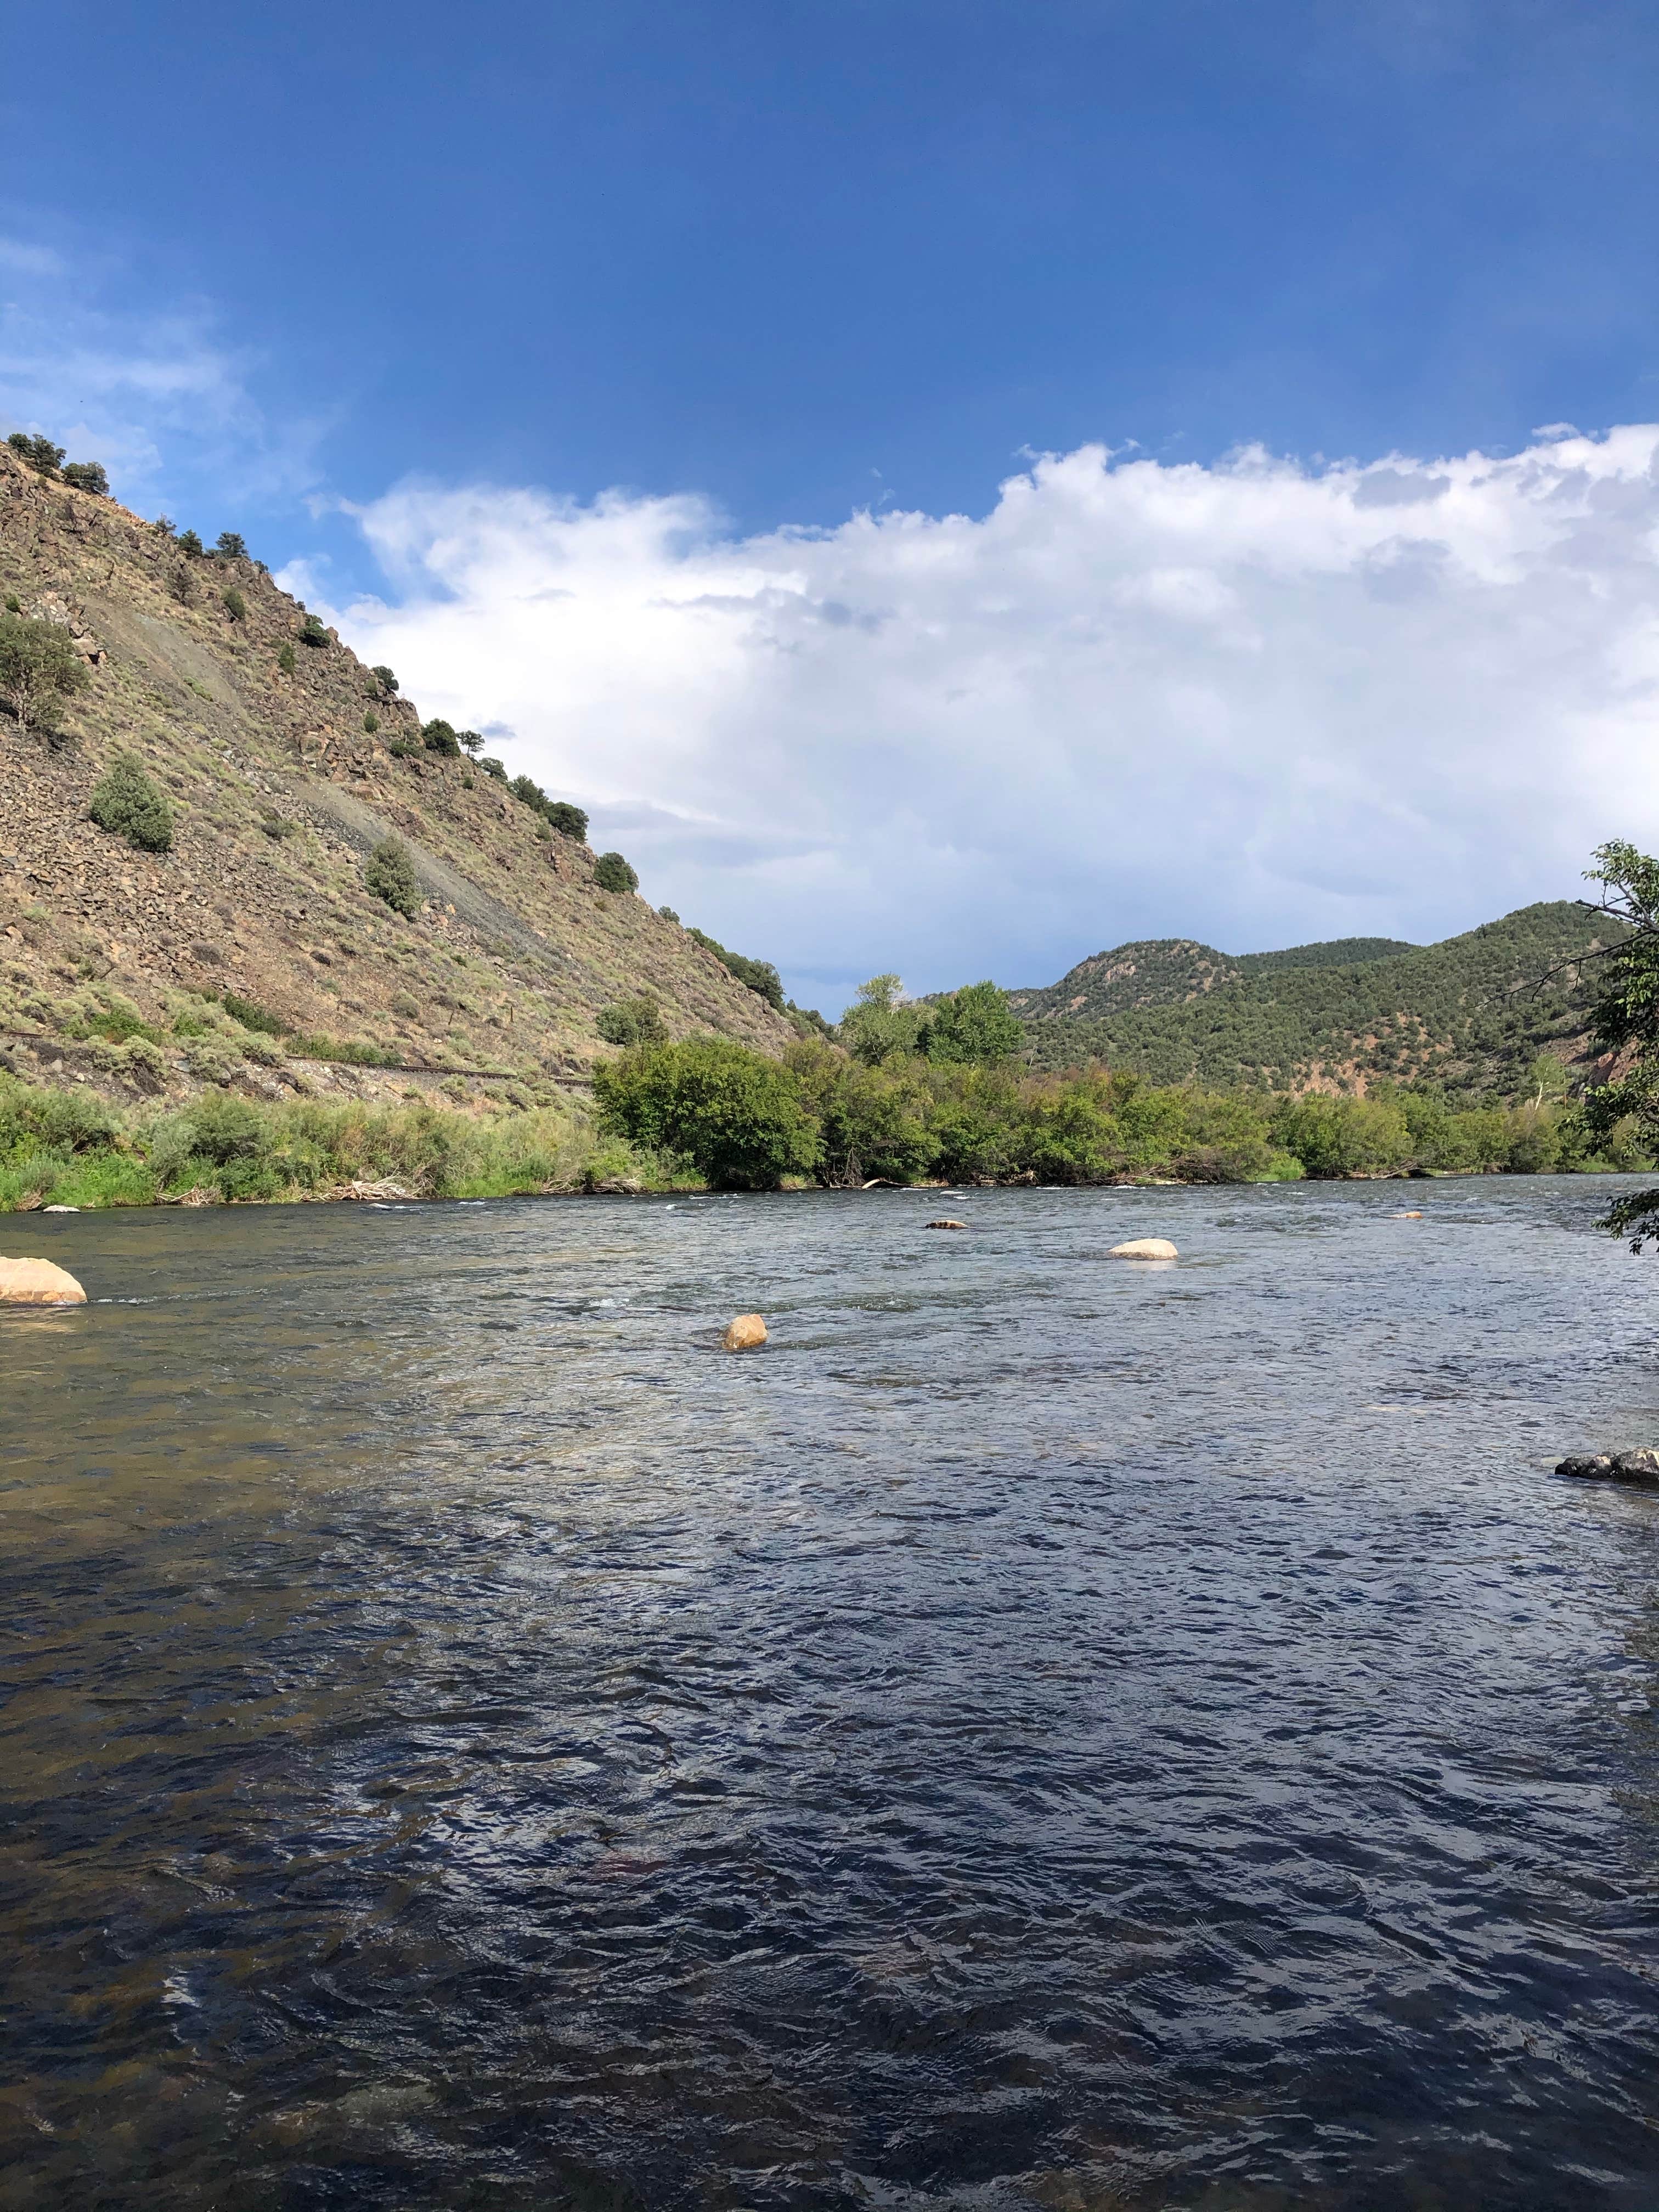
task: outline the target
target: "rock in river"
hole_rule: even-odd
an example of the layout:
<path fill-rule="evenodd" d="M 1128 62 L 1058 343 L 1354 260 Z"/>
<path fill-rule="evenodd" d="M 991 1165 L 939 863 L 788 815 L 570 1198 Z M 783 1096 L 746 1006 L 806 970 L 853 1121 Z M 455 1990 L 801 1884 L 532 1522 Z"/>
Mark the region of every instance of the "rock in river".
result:
<path fill-rule="evenodd" d="M 1170 1240 L 1154 1237 L 1133 1240 L 1111 1247 L 1109 1256 L 1147 1260 L 1172 1260 L 1178 1257 L 1177 1248 Z"/>
<path fill-rule="evenodd" d="M 1644 1448 L 1613 1455 L 1573 1455 L 1561 1461 L 1556 1470 L 1558 1474 L 1594 1480 L 1598 1479 L 1659 1488 L 1659 1450 Z"/>
<path fill-rule="evenodd" d="M 763 1317 L 758 1313 L 736 1316 L 726 1328 L 721 1339 L 724 1349 L 733 1352 L 761 1347 L 767 1340 L 767 1329 Z"/>
<path fill-rule="evenodd" d="M 86 1293 L 78 1281 L 65 1270 L 42 1258 L 0 1258 L 0 1302 L 42 1307 L 86 1304 Z"/>

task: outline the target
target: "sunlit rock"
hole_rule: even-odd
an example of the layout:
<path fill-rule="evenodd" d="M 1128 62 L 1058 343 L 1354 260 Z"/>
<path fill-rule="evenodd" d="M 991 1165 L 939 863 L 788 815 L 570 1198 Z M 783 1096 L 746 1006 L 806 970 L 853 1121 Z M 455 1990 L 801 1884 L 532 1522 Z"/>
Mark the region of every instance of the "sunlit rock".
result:
<path fill-rule="evenodd" d="M 1178 1257 L 1177 1247 L 1170 1241 L 1164 1238 L 1153 1237 L 1127 1241 L 1110 1249 L 1109 1256 L 1144 1260 L 1172 1260 Z"/>
<path fill-rule="evenodd" d="M 86 1294 L 81 1284 L 64 1269 L 42 1258 L 0 1258 L 0 1303 L 38 1306 L 69 1305 L 86 1303 Z"/>
<path fill-rule="evenodd" d="M 763 1317 L 758 1313 L 736 1316 L 726 1326 L 721 1340 L 724 1349 L 732 1352 L 757 1348 L 767 1342 L 768 1332 Z"/>

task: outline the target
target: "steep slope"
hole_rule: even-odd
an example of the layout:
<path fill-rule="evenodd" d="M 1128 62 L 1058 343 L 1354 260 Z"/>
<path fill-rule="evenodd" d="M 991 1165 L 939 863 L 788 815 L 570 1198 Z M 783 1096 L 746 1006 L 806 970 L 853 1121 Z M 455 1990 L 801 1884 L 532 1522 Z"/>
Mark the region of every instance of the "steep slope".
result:
<path fill-rule="evenodd" d="M 1437 1080 L 1454 1091 L 1481 1095 L 1516 1090 L 1540 1050 L 1580 1064 L 1587 1060 L 1588 957 L 1611 940 L 1617 927 L 1573 902 L 1542 902 L 1431 946 L 1394 948 L 1380 957 L 1331 964 L 1303 957 L 1344 950 L 1339 944 L 1232 959 L 1185 939 L 1132 945 L 1092 957 L 1048 990 L 1011 994 L 1026 1024 L 1036 1066 L 1059 1068 L 1094 1058 L 1165 1081 L 1263 1085 L 1278 1089 L 1364 1089 L 1378 1079 Z"/>
<path fill-rule="evenodd" d="M 252 560 L 188 556 L 171 535 L 107 499 L 40 476 L 0 447 L 0 595 L 24 616 L 59 623 L 90 672 L 90 687 L 63 708 L 61 744 L 0 717 L 0 1042 L 22 1073 L 52 1066 L 133 1088 L 189 1086 L 216 1054 L 252 1053 L 240 1073 L 248 1087 L 399 1088 L 375 1063 L 423 1081 L 459 1077 L 535 1086 L 582 1079 L 601 1047 L 594 1018 L 608 1004 L 644 990 L 656 996 L 671 1033 L 713 1030 L 777 1051 L 792 1026 L 684 929 L 634 896 L 598 887 L 594 856 L 470 762 L 423 749 L 419 716 L 331 636 L 308 646 L 305 613 Z M 143 854 L 88 820 L 88 795 L 119 750 L 135 752 L 172 798 L 177 821 L 173 850 Z M 365 889 L 365 855 L 392 832 L 407 842 L 424 904 L 408 920 Z M 136 1035 L 152 1047 L 118 1065 L 111 1048 Z M 228 999 L 264 1023 L 252 1030 L 223 1009 Z"/>

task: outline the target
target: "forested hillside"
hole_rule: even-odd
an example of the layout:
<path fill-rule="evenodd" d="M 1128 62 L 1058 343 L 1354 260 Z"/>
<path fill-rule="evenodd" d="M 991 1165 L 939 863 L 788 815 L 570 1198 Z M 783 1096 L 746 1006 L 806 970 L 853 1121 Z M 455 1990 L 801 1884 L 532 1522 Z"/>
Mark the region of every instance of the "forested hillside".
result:
<path fill-rule="evenodd" d="M 1048 990 L 1012 992 L 1037 1067 L 1060 1068 L 1095 1059 L 1164 1081 L 1362 1091 L 1378 1079 L 1439 1083 L 1450 1091 L 1477 1097 L 1513 1095 L 1543 1050 L 1571 1062 L 1587 1059 L 1588 958 L 1618 934 L 1618 925 L 1572 901 L 1542 902 L 1436 945 L 1414 948 L 1393 940 L 1352 939 L 1234 958 L 1187 939 L 1132 944 L 1091 957 Z"/>

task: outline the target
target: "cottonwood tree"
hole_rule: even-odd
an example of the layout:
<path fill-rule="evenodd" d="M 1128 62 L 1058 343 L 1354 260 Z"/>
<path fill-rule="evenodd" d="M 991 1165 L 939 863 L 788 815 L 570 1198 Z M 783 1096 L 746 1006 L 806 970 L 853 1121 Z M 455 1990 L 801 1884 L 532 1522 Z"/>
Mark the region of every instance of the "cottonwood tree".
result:
<path fill-rule="evenodd" d="M 1623 922 L 1628 933 L 1602 955 L 1592 1015 L 1592 1034 L 1604 1049 L 1630 1057 L 1625 1073 L 1590 1093 L 1585 1103 L 1586 1120 L 1595 1136 L 1607 1137 L 1627 1117 L 1635 1123 L 1648 1154 L 1659 1153 L 1659 863 L 1625 840 L 1612 840 L 1597 848 L 1587 879 L 1602 887 L 1595 908 Z M 1619 1200 L 1598 1226 L 1629 1237 L 1632 1252 L 1639 1253 L 1647 1241 L 1659 1242 L 1659 1189 L 1650 1188 Z"/>

